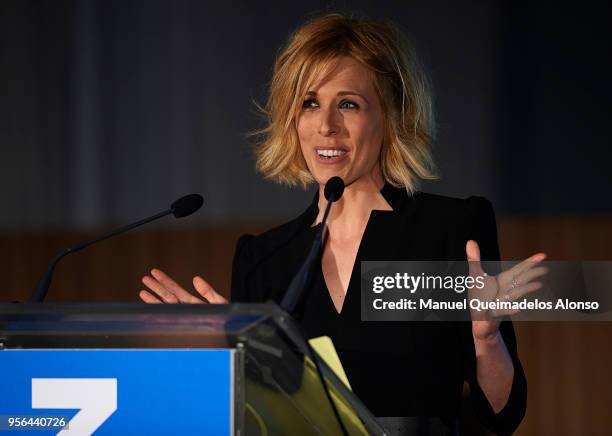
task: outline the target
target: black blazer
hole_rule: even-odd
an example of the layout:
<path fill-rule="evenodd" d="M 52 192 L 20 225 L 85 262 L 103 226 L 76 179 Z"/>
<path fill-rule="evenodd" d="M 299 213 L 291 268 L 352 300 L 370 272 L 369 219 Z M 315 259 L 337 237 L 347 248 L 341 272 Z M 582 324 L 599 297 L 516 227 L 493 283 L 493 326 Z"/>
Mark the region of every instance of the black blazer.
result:
<path fill-rule="evenodd" d="M 506 321 L 501 324 L 500 330 L 514 363 L 514 380 L 508 403 L 498 415 L 494 413 L 476 380 L 476 365 L 474 343 L 469 322 L 361 322 L 360 317 L 360 262 L 366 260 L 466 260 L 465 245 L 469 238 L 479 242 L 482 260 L 496 261 L 500 259 L 494 213 L 490 203 L 482 197 L 471 197 L 464 200 L 422 193 L 411 195 L 386 183 L 381 192 L 393 210 L 372 212 L 361 242 L 342 311 L 338 314 L 327 291 L 319 261 L 306 297 L 297 310 L 296 317 L 308 337 L 327 335 L 332 338 L 354 391 L 376 416 L 438 416 L 454 420 L 459 414 L 464 380 L 469 383 L 472 404 L 481 422 L 492 431 L 501 434 L 508 434 L 514 431 L 524 416 L 526 405 L 526 379 L 517 355 L 516 342 L 512 324 Z M 312 204 L 297 218 L 258 236 L 244 235 L 238 240 L 233 266 L 231 299 L 235 302 L 280 301 L 293 276 L 306 257 L 317 228 L 311 226 L 318 214 L 318 193 Z"/>

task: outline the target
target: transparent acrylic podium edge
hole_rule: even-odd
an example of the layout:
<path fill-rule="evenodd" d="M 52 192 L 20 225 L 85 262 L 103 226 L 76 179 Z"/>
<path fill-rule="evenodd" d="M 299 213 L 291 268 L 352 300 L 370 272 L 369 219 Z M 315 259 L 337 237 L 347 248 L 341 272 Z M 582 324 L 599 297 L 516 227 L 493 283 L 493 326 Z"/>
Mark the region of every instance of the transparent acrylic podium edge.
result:
<path fill-rule="evenodd" d="M 237 435 L 314 434 L 334 435 L 342 433 L 325 394 L 315 366 L 308 354 L 306 344 L 294 320 L 273 303 L 260 304 L 191 305 L 99 304 L 95 305 L 15 304 L 0 304 L 0 349 L 127 349 L 234 349 L 234 428 Z M 381 435 L 385 434 L 373 415 L 321 359 L 319 359 L 331 395 L 350 435 L 374 434 Z"/>

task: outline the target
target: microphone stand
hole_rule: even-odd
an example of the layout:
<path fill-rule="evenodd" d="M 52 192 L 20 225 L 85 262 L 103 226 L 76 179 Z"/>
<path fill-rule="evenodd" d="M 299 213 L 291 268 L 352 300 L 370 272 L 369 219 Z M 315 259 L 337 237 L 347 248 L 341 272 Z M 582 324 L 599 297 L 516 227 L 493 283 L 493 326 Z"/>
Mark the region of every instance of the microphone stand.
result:
<path fill-rule="evenodd" d="M 318 259 L 323 242 L 323 236 L 330 210 L 333 203 L 341 198 L 344 190 L 344 181 L 339 177 L 332 177 L 326 184 L 324 192 L 328 202 L 321 222 L 321 226 L 317 232 L 309 253 L 306 259 L 292 280 L 282 301 L 280 307 L 290 314 L 294 311 L 303 294 L 311 272 L 314 261 Z M 306 345 L 309 356 L 315 365 L 318 375 L 320 379 L 326 396 L 341 430 L 343 435 L 348 436 L 349 434 L 332 397 L 322 371 L 320 358 L 307 339 L 305 338 Z"/>
<path fill-rule="evenodd" d="M 34 292 L 32 294 L 29 300 L 30 303 L 43 302 L 48 292 L 54 271 L 57 265 L 61 259 L 68 255 L 79 251 L 98 242 L 102 241 L 123 233 L 150 222 L 171 214 L 178 218 L 187 216 L 197 211 L 203 205 L 203 198 L 198 194 L 190 194 L 177 200 L 166 210 L 128 225 L 124 226 L 98 238 L 71 246 L 58 253 L 51 261 L 46 272 L 41 277 Z"/>

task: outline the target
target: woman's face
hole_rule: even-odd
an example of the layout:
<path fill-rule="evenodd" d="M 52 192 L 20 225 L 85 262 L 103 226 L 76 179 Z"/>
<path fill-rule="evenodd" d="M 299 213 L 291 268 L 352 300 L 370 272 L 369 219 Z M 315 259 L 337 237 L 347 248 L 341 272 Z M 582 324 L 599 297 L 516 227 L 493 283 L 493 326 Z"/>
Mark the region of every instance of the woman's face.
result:
<path fill-rule="evenodd" d="M 383 183 L 379 163 L 379 158 L 384 134 L 382 108 L 369 72 L 365 67 L 351 57 L 341 57 L 332 71 L 324 77 L 316 79 L 304 98 L 303 106 L 297 118 L 297 130 L 302 152 L 310 172 L 320 185 L 324 185 L 330 177 L 341 176 L 347 186 L 357 181 L 366 183 L 371 182 L 378 186 Z"/>

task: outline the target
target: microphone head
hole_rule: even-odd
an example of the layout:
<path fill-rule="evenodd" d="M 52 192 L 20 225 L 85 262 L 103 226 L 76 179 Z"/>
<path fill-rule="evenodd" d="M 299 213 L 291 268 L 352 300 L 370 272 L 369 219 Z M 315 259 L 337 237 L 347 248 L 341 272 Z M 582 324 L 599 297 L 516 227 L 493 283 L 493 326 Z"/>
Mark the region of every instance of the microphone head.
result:
<path fill-rule="evenodd" d="M 341 177 L 335 176 L 328 180 L 326 184 L 324 189 L 324 193 L 325 197 L 328 201 L 335 202 L 340 199 L 343 193 L 345 185 Z"/>
<path fill-rule="evenodd" d="M 200 209 L 203 204 L 203 197 L 198 194 L 190 194 L 180 198 L 171 204 L 170 208 L 172 212 L 175 217 L 180 218 L 190 215 Z"/>

